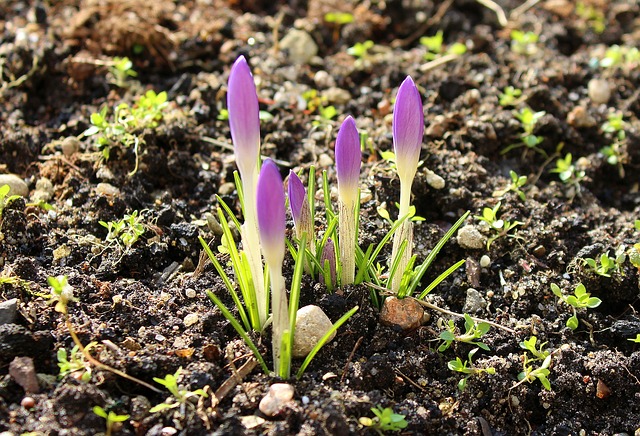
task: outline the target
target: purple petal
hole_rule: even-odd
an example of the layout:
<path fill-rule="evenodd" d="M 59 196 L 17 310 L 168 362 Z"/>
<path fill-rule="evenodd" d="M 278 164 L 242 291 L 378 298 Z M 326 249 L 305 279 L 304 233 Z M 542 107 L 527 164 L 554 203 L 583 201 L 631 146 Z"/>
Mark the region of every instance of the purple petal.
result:
<path fill-rule="evenodd" d="M 338 133 L 335 145 L 335 160 L 337 175 L 339 192 L 341 196 L 345 196 L 352 200 L 357 198 L 358 183 L 359 179 L 361 163 L 361 152 L 359 136 L 354 119 L 349 115 L 343 122 Z"/>
<path fill-rule="evenodd" d="M 297 226 L 300 221 L 303 207 L 306 197 L 306 192 L 305 187 L 295 172 L 291 171 L 290 170 L 288 182 L 288 191 L 289 203 L 292 215 L 293 218 Z"/>
<path fill-rule="evenodd" d="M 257 185 L 257 215 L 260 240 L 264 255 L 267 263 L 282 262 L 285 251 L 285 222 L 286 218 L 285 209 L 285 199 L 283 181 L 277 166 L 271 159 L 265 159 L 260 172 Z"/>
<path fill-rule="evenodd" d="M 393 116 L 393 139 L 397 165 L 399 171 L 406 169 L 408 170 L 417 166 L 423 138 L 424 130 L 424 116 L 421 96 L 417 88 L 412 79 L 408 76 L 403 82 L 399 88 L 396 99 Z"/>
<path fill-rule="evenodd" d="M 331 238 L 328 238 L 321 254 L 320 264 L 324 268 L 326 261 L 328 261 L 329 271 L 329 277 L 332 283 L 325 283 L 327 287 L 331 287 L 337 283 L 336 278 L 336 265 L 335 246 Z"/>
<path fill-rule="evenodd" d="M 235 152 L 236 162 L 241 174 L 252 171 L 258 163 L 260 143 L 260 127 L 258 98 L 252 74 L 244 56 L 240 56 L 233 65 L 229 76 L 227 98 L 227 104 L 231 134 Z"/>

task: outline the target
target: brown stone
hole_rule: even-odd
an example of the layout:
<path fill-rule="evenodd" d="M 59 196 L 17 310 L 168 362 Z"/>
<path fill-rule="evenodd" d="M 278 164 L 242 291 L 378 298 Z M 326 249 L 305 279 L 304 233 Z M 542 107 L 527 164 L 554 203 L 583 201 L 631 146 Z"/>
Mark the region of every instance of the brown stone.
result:
<path fill-rule="evenodd" d="M 420 326 L 422 322 L 424 310 L 420 304 L 415 299 L 411 298 L 398 299 L 397 297 L 387 297 L 381 310 L 380 316 L 380 320 L 384 325 L 393 326 L 397 326 L 404 330 L 411 330 Z"/>

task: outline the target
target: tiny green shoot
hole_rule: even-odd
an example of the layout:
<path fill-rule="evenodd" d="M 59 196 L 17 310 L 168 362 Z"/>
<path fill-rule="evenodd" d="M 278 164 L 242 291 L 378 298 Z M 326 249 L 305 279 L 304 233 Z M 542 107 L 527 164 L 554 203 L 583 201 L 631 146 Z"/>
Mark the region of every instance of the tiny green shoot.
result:
<path fill-rule="evenodd" d="M 203 397 L 208 397 L 208 394 L 202 389 L 198 389 L 192 392 L 186 389 L 180 388 L 177 381 L 182 369 L 180 366 L 174 374 L 169 374 L 162 378 L 153 377 L 153 380 L 157 383 L 165 387 L 171 394 L 175 402 L 171 403 L 165 402 L 159 404 L 153 407 L 149 410 L 150 413 L 154 413 L 169 409 L 185 406 L 190 403 L 191 399 Z"/>
<path fill-rule="evenodd" d="M 380 405 L 370 409 L 376 417 L 372 418 L 364 417 L 359 418 L 359 423 L 364 426 L 376 431 L 380 435 L 384 435 L 384 432 L 391 431 L 399 431 L 407 427 L 408 423 L 405 419 L 405 415 L 394 413 L 393 409 L 388 407 L 383 409 Z"/>
<path fill-rule="evenodd" d="M 550 390 L 551 386 L 548 377 L 550 373 L 549 367 L 551 363 L 552 355 L 550 352 L 544 349 L 545 342 L 536 347 L 537 339 L 535 335 L 519 344 L 525 351 L 522 357 L 523 365 L 523 371 L 518 374 L 518 378 L 519 382 L 513 385 L 511 389 L 515 388 L 525 382 L 532 383 L 538 379 L 546 390 Z M 542 365 L 535 368 L 533 364 L 542 360 Z M 533 356 L 530 357 L 527 351 Z"/>
<path fill-rule="evenodd" d="M 478 221 L 485 222 L 493 232 L 494 234 L 487 239 L 487 250 L 489 250 L 492 243 L 498 239 L 505 236 L 514 238 L 515 235 L 508 233 L 517 226 L 524 224 L 519 221 L 507 221 L 498 217 L 499 210 L 502 202 L 499 202 L 492 208 L 487 207 L 483 208 L 482 216 L 474 216 Z"/>
<path fill-rule="evenodd" d="M 119 415 L 111 410 L 107 413 L 102 407 L 98 406 L 93 406 L 93 413 L 105 419 L 106 421 L 106 427 L 105 436 L 111 436 L 119 423 L 126 421 L 131 416 L 127 415 Z"/>
<path fill-rule="evenodd" d="M 478 340 L 488 332 L 490 328 L 489 324 L 485 322 L 477 322 L 472 319 L 471 316 L 465 313 L 464 315 L 465 325 L 465 332 L 462 334 L 458 334 L 453 320 L 449 320 L 445 326 L 445 330 L 440 333 L 440 339 L 444 342 L 439 346 L 438 351 L 442 352 L 449 348 L 453 342 L 458 342 L 470 344 L 488 351 L 489 347 Z"/>
<path fill-rule="evenodd" d="M 491 367 L 483 368 L 475 367 L 472 360 L 474 355 L 480 348 L 473 348 L 468 354 L 468 359 L 464 361 L 457 356 L 455 360 L 449 361 L 447 365 L 450 370 L 458 372 L 466 375 L 458 382 L 458 387 L 460 391 L 464 391 L 466 387 L 468 378 L 473 375 L 477 375 L 482 373 L 495 374 L 495 368 Z"/>
<path fill-rule="evenodd" d="M 511 106 L 515 106 L 519 103 L 524 100 L 522 97 L 522 90 L 518 88 L 511 86 L 507 86 L 500 95 L 499 100 L 499 104 L 504 107 Z"/>
<path fill-rule="evenodd" d="M 509 185 L 503 189 L 497 190 L 493 193 L 493 197 L 503 197 L 506 193 L 510 192 L 514 192 L 523 202 L 526 201 L 526 194 L 521 188 L 525 186 L 528 180 L 528 177 L 523 175 L 521 176 L 514 171 L 510 169 L 509 173 L 511 181 Z"/>
<path fill-rule="evenodd" d="M 539 40 L 539 36 L 535 33 L 531 31 L 524 32 L 524 31 L 518 29 L 514 29 L 511 33 L 511 50 L 515 53 L 523 55 L 528 56 L 532 55 L 536 53 L 538 49 L 537 44 Z"/>
<path fill-rule="evenodd" d="M 551 291 L 562 301 L 572 307 L 573 315 L 567 320 L 566 324 L 571 330 L 576 330 L 579 324 L 577 313 L 577 309 L 595 308 L 599 306 L 602 302 L 599 298 L 591 297 L 582 283 L 580 283 L 575 287 L 573 295 L 564 295 L 560 289 L 556 284 L 551 284 Z"/>

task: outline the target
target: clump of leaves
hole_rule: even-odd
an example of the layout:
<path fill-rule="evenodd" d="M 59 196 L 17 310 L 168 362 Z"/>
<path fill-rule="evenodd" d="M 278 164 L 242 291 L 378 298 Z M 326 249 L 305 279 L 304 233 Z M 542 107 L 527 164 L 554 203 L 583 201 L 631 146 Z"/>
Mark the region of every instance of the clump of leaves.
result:
<path fill-rule="evenodd" d="M 467 49 L 465 44 L 457 42 L 445 49 L 443 42 L 444 42 L 443 31 L 439 30 L 434 36 L 424 36 L 419 39 L 420 44 L 426 47 L 428 51 L 424 56 L 425 60 L 432 61 L 444 55 L 461 55 L 465 53 Z"/>
<path fill-rule="evenodd" d="M 522 201 L 526 201 L 526 195 L 521 188 L 525 186 L 528 180 L 528 177 L 523 175 L 523 176 L 518 175 L 514 170 L 510 170 L 509 174 L 510 176 L 511 182 L 506 188 L 499 190 L 495 191 L 493 194 L 494 197 L 500 197 L 504 196 L 508 192 L 515 192 Z"/>
<path fill-rule="evenodd" d="M 514 106 L 523 100 L 522 95 L 522 90 L 518 88 L 511 86 L 507 86 L 500 95 L 499 100 L 499 104 L 504 107 L 510 106 Z"/>
<path fill-rule="evenodd" d="M 191 399 L 196 399 L 202 397 L 208 397 L 208 394 L 202 389 L 198 389 L 192 392 L 186 389 L 181 389 L 177 382 L 179 376 L 182 370 L 181 366 L 174 374 L 169 374 L 162 378 L 153 377 L 155 382 L 165 387 L 171 394 L 172 398 L 175 402 L 169 403 L 167 402 L 161 403 L 151 408 L 148 412 L 153 413 L 182 406 L 183 407 L 190 403 Z M 171 399 L 170 397 L 167 401 Z"/>
<path fill-rule="evenodd" d="M 351 55 L 360 59 L 365 59 L 368 55 L 369 50 L 374 47 L 374 42 L 371 40 L 367 40 L 363 42 L 358 42 L 353 46 L 347 49 L 347 54 Z"/>
<path fill-rule="evenodd" d="M 620 112 L 613 112 L 608 115 L 607 121 L 602 125 L 601 129 L 612 142 L 610 145 L 603 147 L 600 151 L 606 158 L 607 163 L 617 167 L 620 177 L 624 179 L 625 173 L 623 165 L 628 162 L 627 141 L 625 129 L 626 123 L 623 119 L 623 114 Z"/>
<path fill-rule="evenodd" d="M 508 221 L 498 218 L 499 210 L 501 206 L 501 202 L 499 202 L 492 208 L 486 207 L 483 209 L 482 216 L 473 216 L 479 221 L 487 223 L 489 228 L 495 233 L 487 239 L 487 250 L 489 250 L 492 243 L 496 240 L 504 236 L 511 237 L 515 237 L 515 235 L 508 233 L 517 226 L 524 224 L 519 221 Z"/>
<path fill-rule="evenodd" d="M 464 313 L 465 325 L 465 332 L 462 334 L 458 334 L 453 320 L 448 321 L 444 331 L 440 332 L 440 339 L 444 342 L 439 346 L 438 351 L 442 352 L 449 348 L 453 342 L 460 342 L 470 344 L 488 351 L 489 347 L 478 340 L 488 332 L 490 328 L 489 324 L 485 322 L 477 322 L 472 319 L 470 315 Z"/>
<path fill-rule="evenodd" d="M 495 374 L 495 368 L 492 367 L 482 368 L 474 366 L 472 359 L 475 354 L 480 348 L 473 348 L 468 354 L 468 358 L 464 362 L 458 357 L 454 360 L 448 362 L 448 367 L 450 370 L 463 373 L 465 377 L 458 381 L 458 389 L 463 392 L 466 387 L 468 378 L 473 375 L 477 375 L 482 373 Z"/>
<path fill-rule="evenodd" d="M 362 417 L 358 419 L 361 425 L 371 428 L 381 435 L 388 431 L 399 431 L 407 427 L 408 425 L 404 415 L 394 413 L 393 408 L 382 408 L 381 406 L 377 406 L 370 409 L 375 414 L 375 418 Z"/>
<path fill-rule="evenodd" d="M 135 155 L 135 168 L 130 172 L 130 176 L 137 172 L 139 156 L 139 145 L 145 141 L 142 137 L 142 130 L 146 128 L 154 128 L 158 126 L 168 105 L 166 91 L 156 94 L 152 89 L 137 99 L 133 106 L 123 103 L 116 106 L 113 117 L 109 117 L 109 110 L 106 105 L 98 112 L 92 114 L 90 118 L 91 126 L 83 132 L 84 136 L 95 136 L 97 140 L 96 145 L 101 152 L 104 159 L 109 159 L 112 147 L 132 148 Z"/>
<path fill-rule="evenodd" d="M 60 370 L 58 377 L 59 380 L 70 374 L 77 380 L 84 382 L 88 382 L 91 378 L 92 371 L 91 368 L 91 363 L 86 359 L 84 354 L 80 350 L 76 344 L 68 354 L 65 348 L 58 349 L 57 354 L 58 366 Z M 89 353 L 89 350 L 97 345 L 97 342 L 91 342 L 85 346 L 85 351 Z"/>
<path fill-rule="evenodd" d="M 600 257 L 595 259 L 591 258 L 585 258 L 583 260 L 588 269 L 598 275 L 605 277 L 611 277 L 611 273 L 621 271 L 622 265 L 626 261 L 626 256 L 625 252 L 626 248 L 623 244 L 616 251 L 614 257 L 609 256 L 609 251 L 600 255 Z"/>
<path fill-rule="evenodd" d="M 337 109 L 332 105 L 327 105 L 327 98 L 319 93 L 316 89 L 310 89 L 302 94 L 302 98 L 307 102 L 306 113 L 312 114 L 317 113 L 320 118 L 315 120 L 311 123 L 315 126 L 320 126 L 326 124 L 338 115 Z"/>
<path fill-rule="evenodd" d="M 590 28 L 597 34 L 602 34 L 606 27 L 606 19 L 603 11 L 590 4 L 588 4 L 580 0 L 576 5 L 575 11 L 578 16 L 583 19 Z"/>
<path fill-rule="evenodd" d="M 598 63 L 604 68 L 610 68 L 621 67 L 630 70 L 636 68 L 640 65 L 640 51 L 637 47 L 633 47 L 625 45 L 612 45 L 607 49 L 603 58 Z"/>
<path fill-rule="evenodd" d="M 103 418 L 106 420 L 106 429 L 105 436 L 110 436 L 119 424 L 120 423 L 126 421 L 131 416 L 127 415 L 119 415 L 111 410 L 107 413 L 102 407 L 98 406 L 94 406 L 92 410 L 94 414 Z"/>
<path fill-rule="evenodd" d="M 537 44 L 539 40 L 539 36 L 535 32 L 529 31 L 525 32 L 517 29 L 511 31 L 511 49 L 513 52 L 527 56 L 531 55 L 537 52 L 538 49 Z"/>
<path fill-rule="evenodd" d="M 551 284 L 551 291 L 562 301 L 573 308 L 573 314 L 566 322 L 567 327 L 573 330 L 577 329 L 579 323 L 577 315 L 577 309 L 590 308 L 598 307 L 602 301 L 598 298 L 589 296 L 592 295 L 587 292 L 585 287 L 581 282 L 575 287 L 573 295 L 564 295 L 560 289 L 556 284 Z"/>
<path fill-rule="evenodd" d="M 552 355 L 549 351 L 544 349 L 546 342 L 536 346 L 537 340 L 537 336 L 533 336 L 519 344 L 525 351 L 522 357 L 523 365 L 523 371 L 517 375 L 519 382 L 512 386 L 511 390 L 524 382 L 533 383 L 537 378 L 546 390 L 550 390 L 551 386 L 548 378 L 550 373 L 549 367 L 551 363 Z M 541 361 L 543 363 L 539 366 L 534 368 L 534 364 Z"/>

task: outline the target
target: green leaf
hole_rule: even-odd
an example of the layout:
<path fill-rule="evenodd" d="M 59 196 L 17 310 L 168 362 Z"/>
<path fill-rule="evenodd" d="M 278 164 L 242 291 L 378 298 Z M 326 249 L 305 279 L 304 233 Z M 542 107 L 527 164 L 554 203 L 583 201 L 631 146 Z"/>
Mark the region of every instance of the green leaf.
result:
<path fill-rule="evenodd" d="M 568 327 L 573 330 L 576 330 L 579 324 L 578 319 L 575 315 L 573 315 L 567 320 L 566 325 Z"/>

